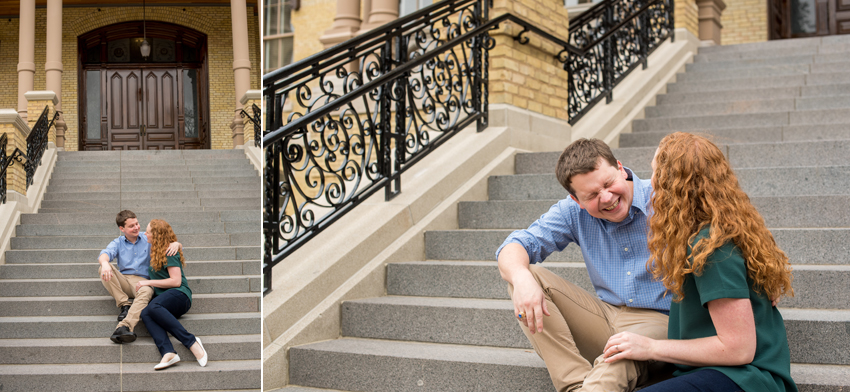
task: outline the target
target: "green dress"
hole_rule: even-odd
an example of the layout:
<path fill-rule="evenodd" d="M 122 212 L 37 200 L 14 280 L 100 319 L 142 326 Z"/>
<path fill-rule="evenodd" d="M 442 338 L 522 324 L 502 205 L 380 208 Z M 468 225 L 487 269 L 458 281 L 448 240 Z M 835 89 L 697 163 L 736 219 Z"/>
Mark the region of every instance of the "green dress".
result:
<path fill-rule="evenodd" d="M 753 309 L 757 342 L 755 355 L 752 363 L 741 366 L 721 366 L 695 367 L 683 365 L 676 365 L 678 369 L 673 375 L 680 376 L 702 369 L 714 369 L 723 373 L 746 392 L 766 392 L 773 391 L 796 392 L 797 388 L 790 374 L 790 355 L 785 326 L 782 316 L 765 295 L 756 293 L 752 288 L 753 282 L 747 275 L 746 264 L 739 248 L 731 242 L 727 242 L 708 257 L 702 276 L 686 275 L 683 287 L 684 299 L 680 302 L 672 302 L 668 328 L 668 339 L 694 339 L 718 335 L 706 306 L 709 301 L 724 298 L 749 298 Z M 709 236 L 709 227 L 699 231 L 693 243 Z"/>
<path fill-rule="evenodd" d="M 178 254 L 171 256 L 167 256 L 167 263 L 161 270 L 156 271 L 149 265 L 149 274 L 150 280 L 156 280 L 167 279 L 170 277 L 167 267 L 179 267 L 181 272 L 181 287 L 173 288 L 182 292 L 188 297 L 191 304 L 192 298 L 192 293 L 188 285 L 187 279 L 186 279 L 180 259 L 180 255 Z M 154 297 L 163 293 L 172 288 L 163 288 L 153 287 L 154 291 Z"/>

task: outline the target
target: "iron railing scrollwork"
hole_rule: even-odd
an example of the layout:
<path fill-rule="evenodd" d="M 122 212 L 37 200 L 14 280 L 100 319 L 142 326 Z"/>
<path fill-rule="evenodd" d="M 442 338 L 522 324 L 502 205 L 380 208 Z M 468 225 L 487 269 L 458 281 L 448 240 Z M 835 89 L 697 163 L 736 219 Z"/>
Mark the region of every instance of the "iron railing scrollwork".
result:
<path fill-rule="evenodd" d="M 263 93 L 266 104 L 263 141 L 265 159 L 263 228 L 264 236 L 263 293 L 271 289 L 271 268 L 371 195 L 383 188 L 388 201 L 401 191 L 400 174 L 473 122 L 480 132 L 488 126 L 488 52 L 496 44 L 488 32 L 507 20 L 524 28 L 514 39 L 527 45 L 529 31 L 563 48 L 555 57 L 568 73 L 569 119 L 572 125 L 603 97 L 611 99 L 613 87 L 648 56 L 673 30 L 673 0 L 607 0 L 589 10 L 570 29 L 570 36 L 566 42 L 513 15 L 505 14 L 489 19 L 488 0 L 447 0 L 430 6 L 363 35 L 263 76 Z"/>
<path fill-rule="evenodd" d="M 23 165 L 26 175 L 26 188 L 33 184 L 35 171 L 41 164 L 41 160 L 48 144 L 48 132 L 61 112 L 55 112 L 53 117 L 48 120 L 49 107 L 46 106 L 31 130 L 27 138 L 27 153 L 16 147 L 14 151 L 7 156 L 6 149 L 8 142 L 8 138 L 6 134 L 0 135 L 0 203 L 5 203 L 7 191 L 7 179 L 6 175 L 8 167 L 14 165 L 16 162 Z"/>
<path fill-rule="evenodd" d="M 249 114 L 243 109 L 241 110 L 240 115 L 242 118 L 246 118 L 253 124 L 254 130 L 254 143 L 256 147 L 260 147 L 262 134 L 261 132 L 260 109 L 256 104 L 252 104 L 251 110 L 252 108 L 253 115 Z"/>

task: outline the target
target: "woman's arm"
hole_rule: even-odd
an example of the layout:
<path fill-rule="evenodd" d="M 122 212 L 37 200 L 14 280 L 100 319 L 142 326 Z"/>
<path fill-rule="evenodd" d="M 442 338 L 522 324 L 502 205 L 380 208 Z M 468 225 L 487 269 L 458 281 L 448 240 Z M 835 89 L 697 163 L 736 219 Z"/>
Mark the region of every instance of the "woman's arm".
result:
<path fill-rule="evenodd" d="M 167 269 L 169 273 L 169 278 L 165 279 L 157 280 L 148 280 L 140 281 L 136 284 L 135 288 L 137 292 L 142 286 L 148 286 L 162 288 L 173 288 L 180 287 L 182 283 L 182 278 L 181 274 L 180 267 L 173 266 L 169 266 Z"/>
<path fill-rule="evenodd" d="M 717 332 L 717 336 L 687 340 L 655 340 L 629 332 L 620 333 L 612 336 L 606 345 L 603 353 L 606 358 L 605 362 L 614 362 L 621 359 L 644 360 L 656 360 L 692 366 L 736 366 L 751 363 L 754 357 L 756 348 L 756 332 L 752 307 L 749 299 L 722 298 L 707 303 L 711 318 Z"/>

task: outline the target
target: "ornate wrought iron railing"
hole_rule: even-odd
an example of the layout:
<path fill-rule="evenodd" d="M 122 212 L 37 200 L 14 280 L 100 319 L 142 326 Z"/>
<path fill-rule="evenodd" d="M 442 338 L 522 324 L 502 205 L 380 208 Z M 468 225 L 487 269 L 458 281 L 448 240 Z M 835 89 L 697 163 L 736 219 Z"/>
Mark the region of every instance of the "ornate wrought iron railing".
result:
<path fill-rule="evenodd" d="M 253 114 L 248 114 L 245 110 L 241 110 L 240 115 L 242 118 L 246 118 L 253 124 L 254 132 L 254 143 L 256 147 L 261 147 L 261 138 L 262 134 L 261 131 L 260 108 L 256 104 L 252 104 L 252 107 L 251 107 Z"/>
<path fill-rule="evenodd" d="M 6 134 L 0 135 L 0 203 L 5 203 L 7 191 L 7 179 L 6 175 L 8 167 L 13 165 L 17 162 L 23 165 L 26 175 L 26 188 L 32 185 L 37 167 L 41 165 L 41 160 L 47 147 L 49 130 L 53 125 L 60 112 L 55 112 L 53 117 L 48 119 L 49 108 L 46 106 L 28 135 L 27 140 L 27 152 L 25 153 L 16 147 L 14 151 L 7 156 L 6 149 L 8 142 L 8 138 Z"/>
<path fill-rule="evenodd" d="M 487 0 L 445 0 L 370 32 L 264 76 L 263 94 L 266 104 L 263 143 L 265 153 L 264 188 L 264 293 L 271 289 L 271 268 L 376 191 L 384 188 L 386 201 L 400 193 L 400 174 L 457 133 L 474 122 L 480 132 L 488 125 L 488 52 L 495 42 L 487 32 L 508 20 L 524 28 L 514 39 L 523 44 L 529 43 L 525 33 L 533 32 L 563 48 L 555 57 L 570 74 L 569 97 L 570 120 L 572 124 L 604 96 L 611 97 L 613 86 L 640 63 L 672 32 L 672 0 L 637 1 L 639 7 L 624 6 L 625 0 L 603 2 L 613 8 L 595 19 L 599 6 L 590 9 L 583 24 L 571 29 L 569 41 L 562 40 L 509 13 L 489 20 Z M 646 25 L 664 32 L 620 32 L 616 29 L 640 29 Z M 633 15 L 618 10 L 635 10 Z"/>

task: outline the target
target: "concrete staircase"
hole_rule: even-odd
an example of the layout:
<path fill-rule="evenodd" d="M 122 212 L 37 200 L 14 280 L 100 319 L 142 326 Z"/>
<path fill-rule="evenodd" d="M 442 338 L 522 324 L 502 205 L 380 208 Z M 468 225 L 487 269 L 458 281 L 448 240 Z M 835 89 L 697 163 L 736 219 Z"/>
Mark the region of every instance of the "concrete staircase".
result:
<path fill-rule="evenodd" d="M 260 176 L 241 150 L 214 151 L 190 151 L 60 152 L 38 214 L 23 214 L 0 271 L 0 391 L 104 391 L 257 390 L 261 389 L 260 240 Z M 119 345 L 108 340 L 116 325 L 117 308 L 97 277 L 97 258 L 101 249 L 119 235 L 114 216 L 123 208 L 135 211 L 143 230 L 152 218 L 168 220 L 184 247 L 185 273 L 193 293 L 193 308 L 180 319 L 188 331 L 202 338 L 211 358 L 206 368 L 201 368 L 187 349 L 171 338 L 183 362 L 158 373 L 152 368 L 161 358 L 142 321 L 135 328 L 139 337 L 135 343 Z"/>
<path fill-rule="evenodd" d="M 780 304 L 789 337 L 793 375 L 801 391 L 850 391 L 850 259 L 846 253 L 850 236 L 850 136 L 850 36 L 702 48 L 694 60 L 657 101 L 657 106 L 646 108 L 646 118 L 633 121 L 633 133 L 621 135 L 615 155 L 641 178 L 650 177 L 650 162 L 660 138 L 673 131 L 686 131 L 710 133 L 727 153 L 742 184 L 794 265 L 796 297 L 783 299 Z M 554 170 L 559 152 L 516 155 L 515 175 L 490 177 L 488 201 L 462 202 L 458 205 L 459 229 L 425 233 L 426 255 L 423 261 L 391 264 L 387 267 L 386 296 L 346 302 L 342 305 L 342 338 L 295 347 L 290 350 L 290 390 L 299 391 L 306 387 L 356 391 L 549 391 L 553 389 L 547 370 L 515 322 L 505 282 L 500 279 L 493 253 L 511 231 L 526 227 L 558 200 L 568 196 L 555 179 Z M 592 291 L 578 247 L 571 246 L 545 261 L 546 268 Z"/>

